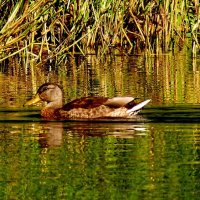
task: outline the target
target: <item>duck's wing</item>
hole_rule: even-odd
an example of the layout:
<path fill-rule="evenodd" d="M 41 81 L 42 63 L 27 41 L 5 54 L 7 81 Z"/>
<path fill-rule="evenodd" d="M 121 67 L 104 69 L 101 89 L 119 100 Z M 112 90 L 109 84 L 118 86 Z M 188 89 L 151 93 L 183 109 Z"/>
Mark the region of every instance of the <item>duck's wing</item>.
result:
<path fill-rule="evenodd" d="M 102 105 L 110 98 L 104 97 L 83 97 L 79 99 L 76 99 L 68 103 L 63 106 L 62 110 L 68 111 L 75 108 L 82 108 L 89 109 L 97 107 Z"/>
<path fill-rule="evenodd" d="M 134 102 L 134 98 L 132 97 L 112 97 L 114 98 L 110 98 L 103 104 L 107 106 L 116 108 L 125 106 L 132 102 L 133 104 Z M 131 105 L 130 107 L 132 107 Z"/>
<path fill-rule="evenodd" d="M 82 108 L 89 109 L 101 106 L 102 105 L 103 105 L 114 108 L 118 108 L 126 105 L 130 102 L 133 102 L 134 98 L 132 97 L 116 97 L 112 98 L 104 97 L 83 97 L 79 99 L 76 99 L 68 103 L 63 106 L 62 110 L 68 111 L 75 108 Z M 131 105 L 130 107 L 132 107 Z"/>

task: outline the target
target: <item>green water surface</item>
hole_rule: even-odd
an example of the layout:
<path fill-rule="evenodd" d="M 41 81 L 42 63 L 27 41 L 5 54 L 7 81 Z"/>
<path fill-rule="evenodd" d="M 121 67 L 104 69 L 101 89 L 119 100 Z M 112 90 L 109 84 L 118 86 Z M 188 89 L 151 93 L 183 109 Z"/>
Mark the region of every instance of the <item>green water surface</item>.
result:
<path fill-rule="evenodd" d="M 91 56 L 70 60 L 61 66 L 50 66 L 24 65 L 19 62 L 3 63 L 0 67 L 0 199 L 5 200 L 51 199 L 84 200 L 144 200 L 158 200 L 162 199 L 171 200 L 194 200 L 199 199 L 200 193 L 200 74 L 198 69 L 200 59 L 193 61 L 188 52 L 158 57 L 132 56 L 126 57 L 115 56 L 102 60 L 95 56 Z M 24 103 L 36 93 L 38 87 L 45 82 L 54 82 L 61 85 L 64 92 L 64 101 L 67 102 L 76 98 L 89 95 L 102 96 L 128 96 L 132 95 L 140 99 L 138 100 L 151 99 L 151 103 L 143 109 L 136 119 L 132 120 L 119 119 L 115 120 L 77 121 L 48 121 L 40 118 L 40 110 L 43 105 L 39 104 L 33 107 L 23 107 Z"/>
<path fill-rule="evenodd" d="M 148 122 L 123 122 L 72 122 L 44 121 L 40 120 L 40 116 L 33 113 L 34 119 L 27 117 L 25 121 L 20 119 L 14 121 L 0 121 L 0 139 L 1 143 L 0 150 L 0 198 L 3 199 L 198 199 L 200 192 L 200 183 L 199 179 L 200 167 L 199 146 L 200 148 L 200 124 L 196 123 L 173 121 L 161 123 L 162 116 L 159 117 L 159 121 L 149 116 L 150 108 L 146 114 L 148 118 Z M 20 116 L 26 115 L 26 113 L 20 112 Z"/>

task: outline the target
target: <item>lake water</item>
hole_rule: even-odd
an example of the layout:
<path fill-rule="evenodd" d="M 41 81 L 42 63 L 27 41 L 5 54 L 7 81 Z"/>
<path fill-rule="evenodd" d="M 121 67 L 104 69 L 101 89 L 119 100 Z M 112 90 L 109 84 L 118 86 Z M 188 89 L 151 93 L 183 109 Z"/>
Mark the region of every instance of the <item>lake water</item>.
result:
<path fill-rule="evenodd" d="M 169 54 L 158 57 L 133 56 L 125 57 L 116 55 L 109 56 L 105 59 L 100 59 L 94 55 L 83 58 L 79 57 L 71 59 L 60 67 L 53 65 L 38 66 L 33 63 L 26 65 L 18 59 L 0 64 L 0 183 L 0 199 L 115 199 L 146 199 L 150 200 L 159 199 L 199 199 L 200 193 L 200 78 L 199 68 L 200 58 L 192 59 L 190 52 L 180 52 L 174 55 Z M 66 102 L 75 98 L 88 95 L 119 96 L 125 95 L 138 97 L 142 100 L 151 98 L 152 102 L 142 110 L 137 119 L 129 120 L 109 121 L 105 120 L 97 121 L 46 121 L 40 117 L 39 112 L 42 104 L 26 108 L 22 107 L 25 101 L 33 96 L 41 84 L 49 81 L 58 83 L 63 87 Z"/>

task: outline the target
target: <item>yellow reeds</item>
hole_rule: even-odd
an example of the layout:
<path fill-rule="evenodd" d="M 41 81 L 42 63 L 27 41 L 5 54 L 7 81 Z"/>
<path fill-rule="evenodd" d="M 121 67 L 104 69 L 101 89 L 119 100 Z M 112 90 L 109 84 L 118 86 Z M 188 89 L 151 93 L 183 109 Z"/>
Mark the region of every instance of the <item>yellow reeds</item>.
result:
<path fill-rule="evenodd" d="M 6 8 L 8 4 L 11 8 L 10 14 L 7 9 L 0 14 L 0 56 L 1 60 L 5 58 L 5 53 L 10 56 L 21 53 L 24 47 L 28 48 L 28 52 L 41 62 L 44 56 L 46 60 L 54 58 L 58 59 L 63 58 L 63 54 L 80 53 L 86 56 L 88 47 L 94 49 L 100 46 L 104 49 L 102 52 L 107 53 L 111 47 L 121 47 L 130 52 L 130 50 L 138 52 L 144 51 L 153 54 L 158 54 L 179 48 L 186 44 L 193 49 L 195 55 L 199 48 L 199 26 L 200 22 L 199 13 L 199 5 L 197 0 L 188 1 L 174 0 L 159 1 L 157 0 L 148 2 L 136 0 L 106 0 L 102 1 L 98 0 L 85 0 L 75 1 L 77 0 L 59 1 L 35 0 L 30 2 L 26 0 L 16 0 L 14 5 L 12 0 L 6 0 L 7 4 L 2 4 L 0 9 Z M 188 44 L 188 35 L 190 35 L 189 41 L 194 41 Z"/>

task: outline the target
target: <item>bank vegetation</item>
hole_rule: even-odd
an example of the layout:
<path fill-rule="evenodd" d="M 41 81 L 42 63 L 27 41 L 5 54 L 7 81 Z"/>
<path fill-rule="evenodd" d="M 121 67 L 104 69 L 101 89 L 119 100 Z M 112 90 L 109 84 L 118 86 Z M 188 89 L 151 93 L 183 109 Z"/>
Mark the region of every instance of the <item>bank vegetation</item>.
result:
<path fill-rule="evenodd" d="M 1 0 L 0 7 L 0 62 L 15 55 L 18 55 L 27 59 L 33 59 L 38 62 L 42 62 L 53 59 L 61 61 L 69 55 L 79 54 L 84 55 L 96 52 L 103 54 L 107 54 L 114 49 L 120 49 L 120 53 L 138 53 L 161 54 L 173 51 L 180 50 L 184 46 L 188 48 L 192 48 L 193 56 L 197 55 L 199 48 L 200 28 L 200 9 L 198 0 L 154 0 L 152 1 L 144 0 L 53 0 Z"/>

